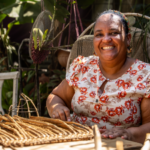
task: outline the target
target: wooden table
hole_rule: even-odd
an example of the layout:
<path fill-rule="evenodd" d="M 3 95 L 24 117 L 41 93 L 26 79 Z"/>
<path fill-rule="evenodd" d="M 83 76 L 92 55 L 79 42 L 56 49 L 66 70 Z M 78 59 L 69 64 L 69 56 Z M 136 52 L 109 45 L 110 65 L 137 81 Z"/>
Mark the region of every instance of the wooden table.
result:
<path fill-rule="evenodd" d="M 69 142 L 61 143 L 48 144 L 33 146 L 18 148 L 15 149 L 18 150 L 95 150 L 95 148 L 94 139 L 91 140 L 84 141 L 80 141 Z M 115 139 L 102 139 L 102 149 L 100 150 L 116 150 L 116 142 L 117 140 L 122 141 L 123 141 L 124 146 L 124 150 L 140 150 L 142 146 L 142 144 L 130 141 L 124 140 L 120 139 L 122 138 L 119 138 Z M 5 148 L 3 150 L 13 150 L 10 148 Z M 1 148 L 0 146 L 0 150 L 2 150 L 2 146 Z"/>

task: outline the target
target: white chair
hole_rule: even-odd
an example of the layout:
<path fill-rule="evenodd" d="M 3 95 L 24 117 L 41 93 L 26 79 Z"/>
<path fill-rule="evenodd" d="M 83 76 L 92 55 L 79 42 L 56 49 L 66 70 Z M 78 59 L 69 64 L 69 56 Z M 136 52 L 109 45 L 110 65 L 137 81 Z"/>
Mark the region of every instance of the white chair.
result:
<path fill-rule="evenodd" d="M 2 114 L 3 115 L 5 114 L 3 109 L 2 106 L 2 89 L 3 81 L 7 79 L 13 79 L 13 94 L 12 109 L 12 116 L 16 115 L 17 113 L 17 109 L 16 111 L 17 106 L 18 96 L 18 83 L 19 73 L 17 70 L 16 72 L 12 72 L 0 73 L 0 111 Z"/>

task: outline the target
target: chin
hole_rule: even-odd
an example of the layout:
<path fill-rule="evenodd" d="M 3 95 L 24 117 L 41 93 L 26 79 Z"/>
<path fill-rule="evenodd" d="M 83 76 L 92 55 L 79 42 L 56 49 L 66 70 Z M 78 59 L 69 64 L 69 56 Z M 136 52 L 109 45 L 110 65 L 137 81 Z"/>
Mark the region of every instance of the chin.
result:
<path fill-rule="evenodd" d="M 99 58 L 101 58 L 105 61 L 112 61 L 118 56 L 116 55 L 105 55 L 101 57 Z"/>

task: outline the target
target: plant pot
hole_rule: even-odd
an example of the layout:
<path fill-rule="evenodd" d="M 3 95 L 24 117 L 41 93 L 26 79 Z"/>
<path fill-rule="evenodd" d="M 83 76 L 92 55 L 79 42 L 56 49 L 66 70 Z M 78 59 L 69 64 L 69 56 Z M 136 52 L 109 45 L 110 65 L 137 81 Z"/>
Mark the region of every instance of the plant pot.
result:
<path fill-rule="evenodd" d="M 62 50 L 58 50 L 57 53 L 57 58 L 59 63 L 62 67 L 66 67 L 68 59 L 70 53 L 70 49 L 64 50 L 60 49 Z"/>

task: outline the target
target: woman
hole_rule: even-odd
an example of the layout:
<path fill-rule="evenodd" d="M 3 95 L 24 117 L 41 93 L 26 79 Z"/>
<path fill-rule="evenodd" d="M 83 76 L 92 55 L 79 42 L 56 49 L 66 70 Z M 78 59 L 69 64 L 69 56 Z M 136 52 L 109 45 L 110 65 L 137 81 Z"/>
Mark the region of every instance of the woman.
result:
<path fill-rule="evenodd" d="M 149 91 L 150 83 L 150 65 L 141 61 L 130 58 L 127 57 L 127 51 L 130 45 L 131 36 L 126 18 L 119 12 L 110 10 L 102 13 L 98 18 L 95 24 L 94 31 L 94 36 L 93 43 L 96 56 L 92 56 L 86 57 L 80 56 L 74 60 L 66 74 L 66 79 L 62 81 L 58 87 L 56 87 L 48 97 L 47 104 L 48 111 L 51 117 L 69 121 L 71 120 L 70 113 L 70 108 L 74 112 L 72 120 L 90 126 L 97 124 L 104 138 L 112 138 L 121 137 L 130 140 L 143 143 L 145 138 L 146 133 L 150 132 L 150 89 Z M 142 120 L 142 126 L 140 124 Z"/>

